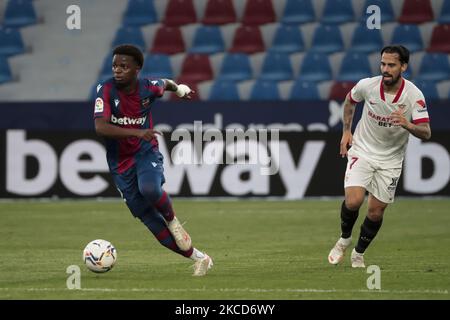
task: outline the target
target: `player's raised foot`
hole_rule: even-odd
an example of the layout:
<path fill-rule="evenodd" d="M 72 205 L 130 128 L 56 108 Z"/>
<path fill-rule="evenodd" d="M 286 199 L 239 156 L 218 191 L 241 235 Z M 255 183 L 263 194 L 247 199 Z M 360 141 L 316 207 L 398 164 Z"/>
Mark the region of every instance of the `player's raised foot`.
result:
<path fill-rule="evenodd" d="M 211 258 L 205 253 L 204 252 L 205 257 L 203 259 L 196 261 L 193 267 L 194 267 L 194 271 L 193 276 L 204 276 L 213 265 L 213 262 Z"/>
<path fill-rule="evenodd" d="M 364 259 L 364 254 L 359 253 L 354 249 L 353 248 L 351 255 L 351 263 L 353 268 L 365 268 Z"/>
<path fill-rule="evenodd" d="M 181 250 L 186 251 L 190 249 L 192 245 L 192 243 L 191 239 L 189 235 L 185 230 L 176 217 L 172 220 L 172 221 L 168 222 L 168 228 L 170 232 L 174 238 L 177 245 Z"/>
<path fill-rule="evenodd" d="M 330 264 L 336 265 L 342 261 L 344 257 L 345 252 L 351 243 L 351 237 L 346 239 L 341 238 L 337 241 L 335 245 L 331 250 L 328 256 L 328 260 Z"/>

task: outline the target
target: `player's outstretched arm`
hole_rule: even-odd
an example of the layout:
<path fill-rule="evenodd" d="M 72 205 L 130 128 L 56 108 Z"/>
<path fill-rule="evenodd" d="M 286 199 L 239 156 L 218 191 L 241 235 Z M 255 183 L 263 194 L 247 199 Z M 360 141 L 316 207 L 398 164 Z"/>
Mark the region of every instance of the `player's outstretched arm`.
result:
<path fill-rule="evenodd" d="M 159 131 L 152 129 L 141 129 L 127 128 L 123 128 L 113 125 L 109 123 L 103 118 L 95 118 L 95 127 L 96 133 L 100 136 L 102 136 L 114 139 L 121 139 L 125 138 L 136 137 L 144 140 L 149 141 L 156 137 L 157 134 L 162 135 Z"/>
<path fill-rule="evenodd" d="M 172 91 L 179 97 L 183 99 L 188 99 L 188 100 L 192 99 L 192 94 L 195 94 L 195 91 L 188 87 L 187 85 L 183 84 L 176 84 L 173 80 L 169 79 L 163 79 L 165 83 L 165 90 Z"/>
<path fill-rule="evenodd" d="M 348 146 L 352 146 L 352 140 L 353 138 L 351 130 L 354 113 L 356 104 L 352 103 L 348 93 L 344 102 L 343 119 L 343 132 L 340 144 L 340 155 L 343 157 L 347 156 Z"/>

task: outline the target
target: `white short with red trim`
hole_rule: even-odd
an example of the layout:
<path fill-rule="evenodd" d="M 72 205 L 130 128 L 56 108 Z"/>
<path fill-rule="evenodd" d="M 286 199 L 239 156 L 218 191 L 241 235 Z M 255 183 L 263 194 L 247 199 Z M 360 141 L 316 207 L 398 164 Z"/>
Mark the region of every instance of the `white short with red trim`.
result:
<path fill-rule="evenodd" d="M 344 187 L 358 186 L 363 187 L 377 199 L 385 203 L 390 203 L 394 202 L 395 191 L 401 174 L 402 168 L 392 167 L 386 166 L 386 163 L 382 164 L 368 159 L 357 154 L 351 149 L 348 151 L 348 161 L 344 181 Z"/>

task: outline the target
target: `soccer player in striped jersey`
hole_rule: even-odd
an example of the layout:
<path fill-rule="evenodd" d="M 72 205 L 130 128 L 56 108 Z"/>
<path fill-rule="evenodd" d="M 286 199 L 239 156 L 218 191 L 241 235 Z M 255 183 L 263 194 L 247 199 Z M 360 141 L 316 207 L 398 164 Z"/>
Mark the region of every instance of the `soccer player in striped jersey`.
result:
<path fill-rule="evenodd" d="M 205 253 L 198 250 L 192 246 L 190 237 L 178 220 L 175 214 L 170 196 L 161 188 L 165 181 L 163 170 L 163 155 L 159 152 L 156 135 L 160 133 L 153 129 L 151 110 L 152 102 L 163 95 L 166 90 L 174 92 L 182 99 L 190 99 L 195 92 L 185 85 L 176 83 L 169 79 L 144 79 L 137 77 L 144 62 L 143 54 L 137 47 L 130 45 L 120 45 L 113 50 L 112 62 L 113 78 L 98 85 L 94 113 L 95 129 L 97 134 L 105 138 L 108 166 L 117 188 L 133 216 L 139 218 L 153 234 L 162 245 L 177 253 L 194 260 L 194 276 L 204 276 L 213 263 L 211 258 Z"/>
<path fill-rule="evenodd" d="M 411 82 L 402 77 L 402 72 L 406 71 L 409 60 L 409 51 L 405 47 L 398 45 L 384 47 L 381 51 L 381 75 L 360 80 L 347 95 L 344 103 L 343 120 L 343 132 L 340 144 L 340 155 L 348 158 L 344 184 L 345 190 L 345 199 L 341 207 L 341 236 L 329 254 L 328 259 L 331 264 L 337 264 L 342 261 L 346 249 L 350 246 L 352 230 L 359 214 L 359 210 L 365 199 L 366 190 L 368 194 L 368 212 L 361 226 L 360 233 L 357 243 L 351 254 L 351 263 L 354 268 L 365 267 L 363 254 L 378 232 L 382 224 L 384 212 L 389 203 L 393 203 L 396 187 L 401 174 L 404 156 L 410 134 L 421 139 L 429 139 L 431 135 L 429 120 L 425 99 L 421 91 Z M 364 100 L 364 107 L 362 115 L 353 135 L 351 131 L 352 122 L 356 104 Z"/>

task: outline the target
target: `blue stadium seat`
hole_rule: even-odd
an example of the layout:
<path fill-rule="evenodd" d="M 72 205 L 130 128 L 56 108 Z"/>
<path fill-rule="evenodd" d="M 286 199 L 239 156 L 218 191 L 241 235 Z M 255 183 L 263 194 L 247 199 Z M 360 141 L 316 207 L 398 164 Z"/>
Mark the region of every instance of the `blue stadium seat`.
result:
<path fill-rule="evenodd" d="M 300 30 L 297 26 L 285 25 L 280 24 L 275 33 L 270 51 L 288 53 L 292 53 L 304 50 L 304 44 L 302 36 Z"/>
<path fill-rule="evenodd" d="M 112 44 L 113 47 L 123 44 L 132 44 L 138 47 L 144 52 L 146 47 L 145 43 L 141 29 L 138 27 L 126 26 L 128 27 L 122 27 L 119 29 L 117 31 Z"/>
<path fill-rule="evenodd" d="M 285 53 L 268 52 L 264 59 L 260 76 L 260 79 L 265 80 L 271 80 L 275 81 L 288 80 L 293 78 L 293 73 L 292 66 L 290 60 L 289 55 Z"/>
<path fill-rule="evenodd" d="M 328 53 L 332 53 L 344 50 L 344 46 L 340 30 L 337 26 L 329 25 L 318 25 L 314 32 L 313 36 L 312 43 L 310 50 L 315 52 Z"/>
<path fill-rule="evenodd" d="M 347 22 L 352 22 L 354 19 L 354 13 L 352 4 L 352 0 L 326 0 L 321 20 L 321 23 L 334 24 L 339 24 Z"/>
<path fill-rule="evenodd" d="M 125 25 L 139 26 L 158 22 L 158 17 L 154 5 L 153 0 L 129 0 L 126 10 L 124 14 L 123 23 Z"/>
<path fill-rule="evenodd" d="M 419 71 L 418 75 L 414 80 L 428 80 L 435 81 L 448 80 L 450 77 L 450 68 L 449 59 L 447 54 L 439 53 L 425 53 L 422 60 Z"/>
<path fill-rule="evenodd" d="M 368 14 L 366 13 L 366 9 L 371 5 L 375 5 L 379 7 L 380 8 L 381 22 L 383 23 L 395 21 L 395 15 L 390 0 L 366 0 L 365 5 L 363 8 L 363 13 L 361 17 L 362 21 L 366 22 L 368 17 L 373 13 Z"/>
<path fill-rule="evenodd" d="M 412 72 L 411 65 L 409 65 L 406 71 L 402 73 L 402 77 L 407 78 L 405 79 L 411 80 L 412 78 Z"/>
<path fill-rule="evenodd" d="M 99 82 L 105 81 L 113 76 L 112 69 L 112 57 L 109 53 L 104 59 L 102 67 L 100 73 L 98 81 Z"/>
<path fill-rule="evenodd" d="M 408 48 L 409 52 L 414 52 L 423 50 L 423 43 L 420 31 L 417 25 L 413 24 L 399 24 L 394 29 L 391 43 L 401 44 Z"/>
<path fill-rule="evenodd" d="M 369 61 L 367 55 L 363 53 L 351 52 L 351 51 L 346 53 L 341 63 L 340 70 L 338 74 L 337 81 L 348 82 L 356 82 L 363 78 L 371 77 L 372 74 Z"/>
<path fill-rule="evenodd" d="M 440 24 L 450 24 L 450 1 L 444 1 L 444 3 L 443 3 L 439 17 L 437 21 Z"/>
<path fill-rule="evenodd" d="M 37 18 L 35 10 L 33 4 L 33 0 L 9 0 L 6 5 L 3 24 L 6 27 L 12 27 L 19 28 L 28 25 L 37 23 Z"/>
<path fill-rule="evenodd" d="M 11 81 L 12 79 L 12 75 L 8 62 L 7 58 L 1 55 L 0 56 L 0 84 L 6 82 Z"/>
<path fill-rule="evenodd" d="M 229 101 L 239 101 L 240 99 L 239 93 L 237 87 L 236 82 L 232 81 L 224 81 L 218 80 L 213 83 L 209 95 L 208 100 Z"/>
<path fill-rule="evenodd" d="M 316 82 L 308 81 L 304 81 L 297 79 L 292 87 L 289 97 L 289 100 L 320 100 L 320 97 L 318 89 L 317 84 Z"/>
<path fill-rule="evenodd" d="M 140 74 L 142 77 L 155 78 L 164 78 L 173 79 L 174 77 L 170 60 L 168 55 L 162 54 L 149 54 L 144 60 L 144 65 Z"/>
<path fill-rule="evenodd" d="M 316 20 L 315 16 L 315 12 L 313 8 L 311 0 L 287 0 L 282 18 L 280 23 L 289 24 L 301 24 L 315 21 Z"/>
<path fill-rule="evenodd" d="M 224 56 L 219 74 L 219 79 L 224 80 L 228 80 L 237 81 L 251 79 L 252 77 L 252 71 L 248 54 L 236 53 L 229 53 Z"/>
<path fill-rule="evenodd" d="M 9 56 L 24 53 L 25 49 L 23 41 L 20 33 L 18 29 L 8 28 L 2 28 L 0 25 L 0 55 Z"/>
<path fill-rule="evenodd" d="M 316 81 L 323 81 L 332 79 L 332 73 L 330 63 L 327 54 L 314 52 L 308 52 L 303 59 L 300 69 L 299 80 Z"/>
<path fill-rule="evenodd" d="M 263 101 L 267 101 L 280 100 L 280 96 L 278 88 L 278 83 L 275 81 L 256 80 L 251 90 L 250 95 L 250 100 Z"/>
<path fill-rule="evenodd" d="M 432 100 L 439 99 L 439 96 L 436 84 L 437 83 L 433 81 L 421 80 L 415 80 L 414 83 L 422 92 L 426 100 Z"/>
<path fill-rule="evenodd" d="M 194 53 L 212 54 L 215 53 L 222 52 L 226 49 L 224 43 L 220 29 L 218 26 L 201 26 L 197 28 L 195 33 L 191 48 L 190 47 L 189 52 Z"/>
<path fill-rule="evenodd" d="M 352 38 L 350 50 L 353 51 L 368 53 L 379 51 L 383 48 L 383 42 L 380 30 L 378 29 L 368 29 L 365 23 L 363 23 L 358 25 L 354 31 Z"/>

